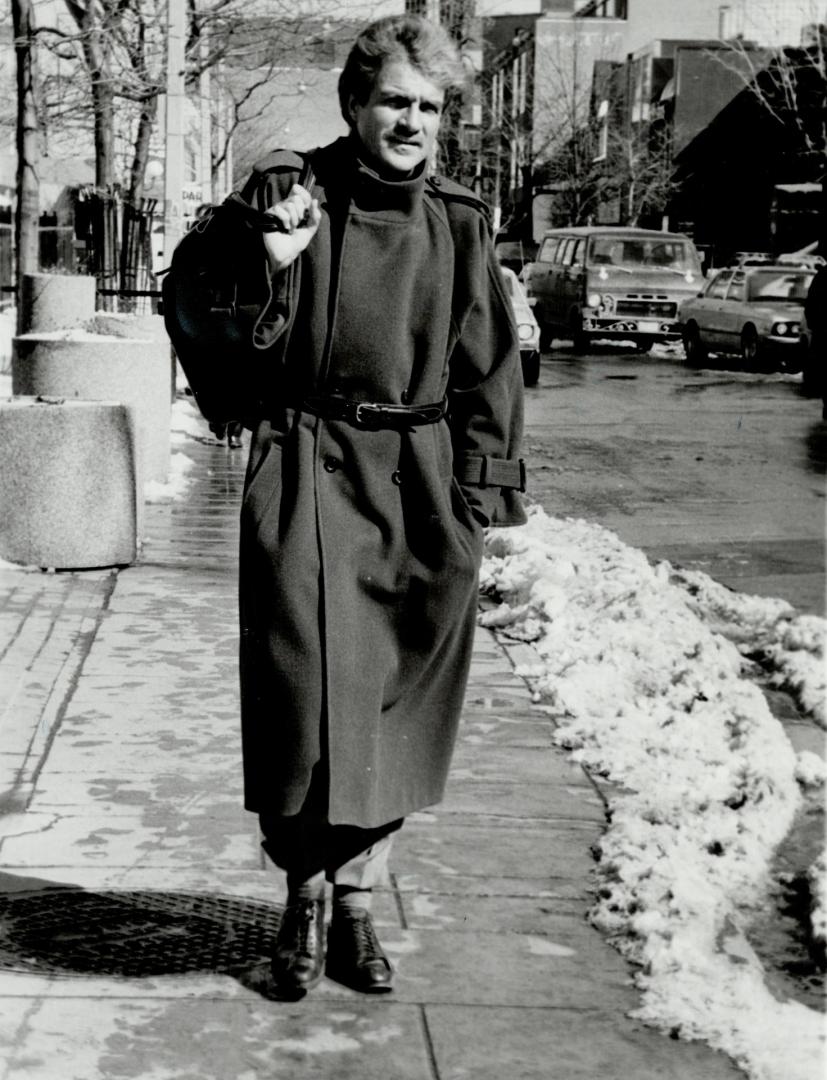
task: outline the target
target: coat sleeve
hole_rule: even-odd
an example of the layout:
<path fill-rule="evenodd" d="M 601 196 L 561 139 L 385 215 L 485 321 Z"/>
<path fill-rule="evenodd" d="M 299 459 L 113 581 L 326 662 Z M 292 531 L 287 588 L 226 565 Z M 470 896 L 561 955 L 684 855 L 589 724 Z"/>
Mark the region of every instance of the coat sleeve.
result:
<path fill-rule="evenodd" d="M 476 234 L 468 237 L 469 243 L 457 243 L 457 283 L 465 301 L 458 313 L 458 336 L 449 358 L 449 413 L 454 455 L 454 472 L 473 513 L 485 525 L 516 525 L 526 521 L 521 495 L 524 485 L 524 465 L 520 455 L 523 424 L 523 386 L 518 337 L 512 309 L 484 219 L 474 213 Z"/>
<path fill-rule="evenodd" d="M 239 193 L 240 197 L 252 208 L 262 213 L 284 198 L 297 179 L 303 164 L 303 159 L 292 150 L 275 151 L 254 166 L 252 173 Z M 284 271 L 271 275 L 263 241 L 261 247 L 262 273 L 270 279 L 270 297 L 256 319 L 253 334 L 253 344 L 258 349 L 269 349 L 284 333 L 289 323 L 298 286 L 298 260 Z"/>

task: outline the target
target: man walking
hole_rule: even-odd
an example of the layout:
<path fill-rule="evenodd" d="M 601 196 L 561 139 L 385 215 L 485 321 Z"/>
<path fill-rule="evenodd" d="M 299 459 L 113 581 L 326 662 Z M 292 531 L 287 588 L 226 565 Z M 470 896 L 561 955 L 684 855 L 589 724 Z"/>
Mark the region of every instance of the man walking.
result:
<path fill-rule="evenodd" d="M 277 150 L 259 164 L 241 194 L 252 207 L 270 214 L 278 227 L 261 234 L 273 296 L 257 327 L 273 341 L 263 352 L 267 408 L 255 424 L 243 501 L 240 574 L 242 719 L 246 807 L 259 815 L 265 851 L 287 874 L 288 896 L 271 965 L 279 990 L 301 994 L 327 974 L 365 993 L 391 990 L 392 972 L 370 918 L 371 889 L 384 879 L 391 840 L 406 814 L 442 799 L 471 657 L 484 526 L 520 523 L 522 388 L 516 330 L 492 249 L 484 208 L 469 190 L 428 173 L 447 93 L 457 91 L 466 77 L 454 45 L 444 30 L 415 15 L 380 19 L 360 33 L 341 75 L 338 97 L 350 134 L 311 154 L 312 181 L 302 156 Z M 326 882 L 332 883 L 332 914 L 326 943 L 324 929 Z"/>

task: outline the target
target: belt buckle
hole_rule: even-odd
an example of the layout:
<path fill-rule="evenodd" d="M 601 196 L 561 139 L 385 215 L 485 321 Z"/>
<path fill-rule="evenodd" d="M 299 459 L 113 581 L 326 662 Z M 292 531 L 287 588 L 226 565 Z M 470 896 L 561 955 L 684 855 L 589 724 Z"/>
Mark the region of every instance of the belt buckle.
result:
<path fill-rule="evenodd" d="M 360 402 L 355 404 L 354 411 L 354 422 L 358 425 L 365 427 L 369 427 L 374 426 L 368 416 L 375 414 L 380 408 L 373 403 Z"/>

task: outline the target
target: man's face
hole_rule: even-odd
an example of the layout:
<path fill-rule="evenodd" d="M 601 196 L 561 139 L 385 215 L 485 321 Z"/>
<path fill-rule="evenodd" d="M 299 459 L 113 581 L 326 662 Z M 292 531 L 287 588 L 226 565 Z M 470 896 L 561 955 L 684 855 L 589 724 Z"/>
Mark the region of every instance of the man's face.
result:
<path fill-rule="evenodd" d="M 378 75 L 367 101 L 362 105 L 351 96 L 349 107 L 354 129 L 362 144 L 369 164 L 381 174 L 397 179 L 409 174 L 422 162 L 431 157 L 439 127 L 444 99 L 444 92 L 406 61 L 391 60 L 385 62 Z"/>

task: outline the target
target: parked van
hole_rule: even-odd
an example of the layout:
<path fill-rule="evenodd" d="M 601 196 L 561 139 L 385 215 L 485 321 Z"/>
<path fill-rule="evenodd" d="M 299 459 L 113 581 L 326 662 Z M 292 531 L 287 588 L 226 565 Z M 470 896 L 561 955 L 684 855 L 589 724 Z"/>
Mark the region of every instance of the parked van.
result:
<path fill-rule="evenodd" d="M 542 348 L 548 348 L 554 336 L 573 339 L 575 350 L 583 351 L 591 338 L 633 340 L 643 352 L 656 341 L 681 340 L 676 311 L 681 300 L 698 292 L 702 279 L 701 261 L 692 241 L 682 234 L 613 226 L 591 226 L 554 229 L 544 233 L 536 259 L 526 276 L 527 291 L 542 332 Z"/>

